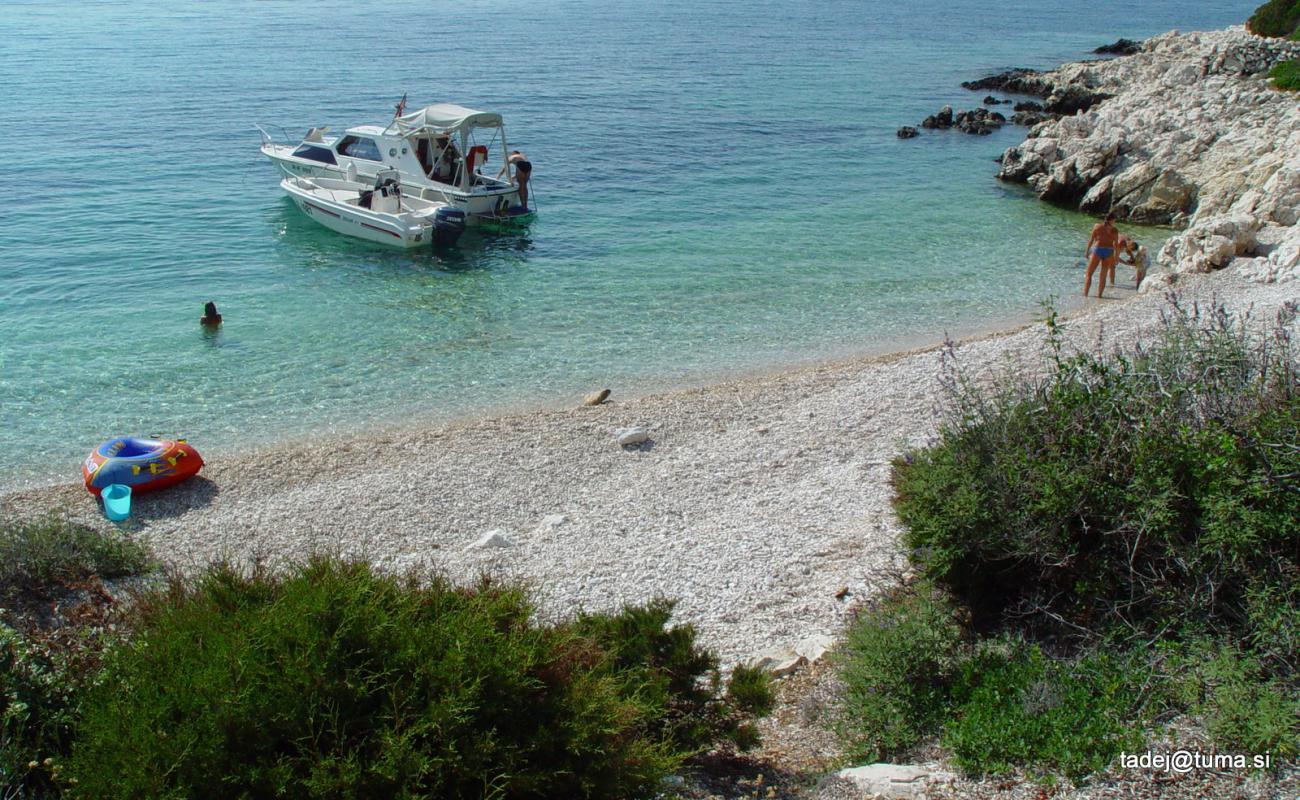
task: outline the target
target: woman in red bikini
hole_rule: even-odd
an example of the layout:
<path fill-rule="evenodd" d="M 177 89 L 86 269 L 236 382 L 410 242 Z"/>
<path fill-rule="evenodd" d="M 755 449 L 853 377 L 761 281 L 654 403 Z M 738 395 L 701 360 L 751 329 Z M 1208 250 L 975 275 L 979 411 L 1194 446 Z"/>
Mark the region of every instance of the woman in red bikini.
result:
<path fill-rule="evenodd" d="M 1117 216 L 1112 212 L 1107 214 L 1103 222 L 1094 226 L 1087 247 L 1088 264 L 1085 281 L 1084 296 L 1088 295 L 1094 273 L 1100 265 L 1102 269 L 1100 274 L 1097 297 L 1102 298 L 1108 272 L 1113 271 L 1118 259 L 1118 247 L 1120 235 L 1114 223 Z"/>

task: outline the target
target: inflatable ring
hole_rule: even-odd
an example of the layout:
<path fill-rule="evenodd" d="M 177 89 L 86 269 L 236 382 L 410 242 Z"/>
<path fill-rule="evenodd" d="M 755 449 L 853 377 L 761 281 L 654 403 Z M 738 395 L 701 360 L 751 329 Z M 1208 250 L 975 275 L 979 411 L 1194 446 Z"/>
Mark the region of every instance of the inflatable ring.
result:
<path fill-rule="evenodd" d="M 105 487 L 114 484 L 126 484 L 136 493 L 164 488 L 190 478 L 198 472 L 204 463 L 198 452 L 183 440 L 171 440 L 119 437 L 105 442 L 90 453 L 83 463 L 83 476 L 87 490 L 98 496 Z"/>

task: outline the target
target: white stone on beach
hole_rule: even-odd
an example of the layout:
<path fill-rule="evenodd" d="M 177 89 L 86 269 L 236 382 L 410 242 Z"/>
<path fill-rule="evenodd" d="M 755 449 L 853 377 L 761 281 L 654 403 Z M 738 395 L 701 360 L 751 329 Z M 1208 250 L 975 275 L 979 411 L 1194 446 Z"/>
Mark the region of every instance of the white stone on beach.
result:
<path fill-rule="evenodd" d="M 616 440 L 619 445 L 624 447 L 643 443 L 649 439 L 649 433 L 646 428 L 638 426 L 621 429 L 616 433 Z"/>
<path fill-rule="evenodd" d="M 793 649 L 795 654 L 805 659 L 810 663 L 819 662 L 834 645 L 834 638 L 824 635 L 812 635 L 796 643 Z"/>
<path fill-rule="evenodd" d="M 900 765 L 885 763 L 878 763 L 854 768 L 842 769 L 837 773 L 838 777 L 853 783 L 862 790 L 867 798 L 920 798 L 924 796 L 927 784 L 934 780 L 950 777 L 948 773 L 915 765 Z"/>
<path fill-rule="evenodd" d="M 566 515 L 557 513 L 544 516 L 536 528 L 535 533 L 542 534 L 553 532 L 569 520 Z"/>
<path fill-rule="evenodd" d="M 783 677 L 791 674 L 807 663 L 807 659 L 788 647 L 776 647 L 762 654 L 753 662 L 753 666 L 766 672 L 774 677 Z"/>
<path fill-rule="evenodd" d="M 466 548 L 468 549 L 508 548 L 514 545 L 504 534 L 502 530 L 492 530 L 487 532 Z"/>

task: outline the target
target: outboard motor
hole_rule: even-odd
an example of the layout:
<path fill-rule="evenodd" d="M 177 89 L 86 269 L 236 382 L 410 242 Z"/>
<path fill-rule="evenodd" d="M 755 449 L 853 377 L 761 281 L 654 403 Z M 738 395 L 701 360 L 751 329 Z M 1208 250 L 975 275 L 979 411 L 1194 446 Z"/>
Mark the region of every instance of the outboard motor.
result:
<path fill-rule="evenodd" d="M 434 244 L 440 246 L 453 246 L 466 228 L 466 213 L 461 210 L 449 207 L 440 207 L 435 212 L 432 223 Z"/>

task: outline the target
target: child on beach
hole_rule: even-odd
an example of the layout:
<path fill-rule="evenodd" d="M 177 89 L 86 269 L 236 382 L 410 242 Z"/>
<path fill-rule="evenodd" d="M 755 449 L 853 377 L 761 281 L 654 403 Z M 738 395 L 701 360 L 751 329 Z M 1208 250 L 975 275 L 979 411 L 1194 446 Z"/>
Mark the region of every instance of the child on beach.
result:
<path fill-rule="evenodd" d="M 1135 289 L 1139 288 L 1150 266 L 1150 260 L 1147 249 L 1135 239 L 1124 239 L 1124 254 L 1127 258 L 1121 255 L 1120 259 L 1124 264 L 1135 267 Z"/>

